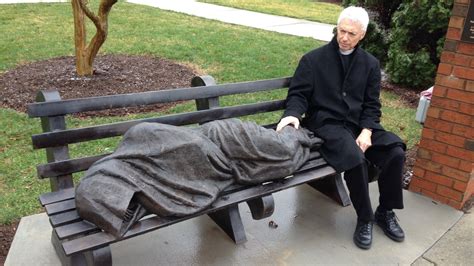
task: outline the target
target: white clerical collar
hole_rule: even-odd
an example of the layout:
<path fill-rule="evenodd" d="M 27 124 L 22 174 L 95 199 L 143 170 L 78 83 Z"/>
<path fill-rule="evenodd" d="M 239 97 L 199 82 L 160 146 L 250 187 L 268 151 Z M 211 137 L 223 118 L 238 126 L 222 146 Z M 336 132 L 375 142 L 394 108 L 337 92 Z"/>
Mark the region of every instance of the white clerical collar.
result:
<path fill-rule="evenodd" d="M 350 55 L 355 49 L 354 48 L 352 49 L 347 51 L 343 51 L 339 49 L 339 52 L 343 55 Z"/>

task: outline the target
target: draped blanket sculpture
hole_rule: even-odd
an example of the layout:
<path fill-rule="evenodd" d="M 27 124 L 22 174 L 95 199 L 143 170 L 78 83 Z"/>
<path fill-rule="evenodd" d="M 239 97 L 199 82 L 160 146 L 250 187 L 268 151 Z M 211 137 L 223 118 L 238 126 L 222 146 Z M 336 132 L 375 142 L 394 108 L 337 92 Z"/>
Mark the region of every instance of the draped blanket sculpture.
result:
<path fill-rule="evenodd" d="M 143 123 L 129 129 L 114 153 L 94 163 L 81 180 L 76 190 L 76 207 L 81 217 L 95 224 L 100 228 L 116 236 L 122 236 L 137 221 L 145 215 L 152 213 L 162 217 L 175 216 L 186 216 L 203 210 L 212 204 L 221 192 L 232 184 L 256 184 L 288 176 L 295 172 L 308 160 L 311 148 L 319 147 L 322 141 L 311 135 L 308 130 L 288 127 L 279 132 L 259 126 L 252 122 L 243 122 L 237 119 L 227 119 L 210 122 L 195 128 L 180 127 L 155 123 Z"/>

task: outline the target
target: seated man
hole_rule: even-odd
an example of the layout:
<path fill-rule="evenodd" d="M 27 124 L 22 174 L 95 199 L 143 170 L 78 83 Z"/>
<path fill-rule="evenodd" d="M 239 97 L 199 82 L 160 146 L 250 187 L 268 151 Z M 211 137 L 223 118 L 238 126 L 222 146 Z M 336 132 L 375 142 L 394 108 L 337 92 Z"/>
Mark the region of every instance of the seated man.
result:
<path fill-rule="evenodd" d="M 361 7 L 347 7 L 339 16 L 336 35 L 331 42 L 304 55 L 300 61 L 289 88 L 284 115 L 277 127 L 277 131 L 288 125 L 298 128 L 300 123 L 325 141 L 321 149 L 321 155 L 339 172 L 343 172 L 353 205 L 357 214 L 357 223 L 353 238 L 356 245 L 363 249 L 370 249 L 372 241 L 372 224 L 374 220 L 384 231 L 387 236 L 396 241 L 400 242 L 404 240 L 404 233 L 397 221 L 393 209 L 403 209 L 402 188 L 402 174 L 405 145 L 399 137 L 392 133 L 384 130 L 380 124 L 381 106 L 379 98 L 381 74 L 378 60 L 357 45 L 364 38 L 369 20 L 367 12 Z M 378 183 L 380 192 L 379 205 L 374 215 L 369 197 L 367 161 L 373 162 L 381 171 Z"/>

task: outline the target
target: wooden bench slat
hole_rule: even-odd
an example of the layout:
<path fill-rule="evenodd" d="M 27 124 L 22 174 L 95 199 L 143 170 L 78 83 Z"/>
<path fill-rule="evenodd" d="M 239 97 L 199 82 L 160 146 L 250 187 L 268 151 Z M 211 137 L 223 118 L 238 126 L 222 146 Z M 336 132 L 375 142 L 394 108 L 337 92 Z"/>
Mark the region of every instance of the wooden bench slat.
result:
<path fill-rule="evenodd" d="M 236 117 L 280 110 L 284 109 L 284 100 L 277 100 L 273 101 L 263 102 L 238 106 L 224 107 L 198 111 L 145 119 L 134 120 L 103 125 L 50 132 L 38 134 L 32 136 L 33 147 L 36 149 L 59 146 L 86 141 L 123 135 L 129 128 L 140 123 L 149 122 L 161 123 L 179 126 L 184 125 L 208 122 L 214 120 Z"/>
<path fill-rule="evenodd" d="M 56 227 L 55 229 L 59 239 L 61 240 L 69 237 L 73 237 L 81 234 L 85 234 L 96 231 L 100 231 L 100 229 L 95 225 L 84 220 L 82 220 L 77 222 L 68 224 L 61 226 Z"/>
<path fill-rule="evenodd" d="M 67 200 L 55 203 L 50 204 L 45 206 L 46 214 L 47 212 L 48 216 L 59 213 L 64 212 L 75 209 L 76 208 L 75 203 L 75 199 L 69 199 L 71 200 Z"/>
<path fill-rule="evenodd" d="M 72 211 L 65 212 L 50 216 L 50 222 L 53 227 L 56 227 L 64 225 L 70 223 L 82 220 L 82 219 L 79 215 L 76 210 L 72 210 Z"/>
<path fill-rule="evenodd" d="M 66 200 L 74 198 L 75 194 L 75 188 L 69 188 L 67 189 L 60 190 L 58 191 L 45 193 L 39 196 L 39 200 L 42 206 L 48 205 L 49 204 Z"/>
<path fill-rule="evenodd" d="M 206 98 L 222 96 L 235 94 L 250 93 L 288 87 L 291 78 L 282 78 L 266 80 L 217 85 L 198 87 L 153 91 L 126 94 L 64 100 L 55 102 L 46 102 L 32 103 L 27 105 L 28 113 L 29 117 L 35 117 L 54 116 L 80 112 L 93 111 L 116 108 L 128 107 L 189 100 Z"/>
<path fill-rule="evenodd" d="M 75 173 L 84 171 L 88 169 L 92 164 L 101 159 L 111 154 L 112 153 L 103 154 L 94 156 L 72 159 L 45 164 L 41 164 L 37 166 L 37 173 L 39 178 L 44 178 L 55 177 Z"/>
<path fill-rule="evenodd" d="M 210 212 L 219 210 L 228 206 L 280 191 L 292 187 L 325 177 L 329 175 L 335 174 L 335 170 L 331 166 L 326 166 L 317 170 L 304 172 L 296 174 L 292 177 L 263 185 L 250 187 L 244 190 L 238 191 L 219 198 L 209 209 L 189 216 L 177 218 L 165 218 L 154 216 L 138 222 L 127 232 L 123 238 L 116 238 L 109 234 L 104 232 L 99 232 L 95 234 L 91 234 L 83 237 L 63 242 L 63 248 L 67 256 L 77 253 L 105 246 L 109 244 L 154 230 L 185 220 Z"/>

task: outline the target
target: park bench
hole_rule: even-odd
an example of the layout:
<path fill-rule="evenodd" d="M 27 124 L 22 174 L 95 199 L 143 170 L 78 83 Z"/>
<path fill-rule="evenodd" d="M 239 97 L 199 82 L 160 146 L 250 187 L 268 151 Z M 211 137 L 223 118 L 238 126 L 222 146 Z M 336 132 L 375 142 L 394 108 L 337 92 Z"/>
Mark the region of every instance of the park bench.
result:
<path fill-rule="evenodd" d="M 39 196 L 40 202 L 44 207 L 52 227 L 52 243 L 63 265 L 112 265 L 110 244 L 136 236 L 204 214 L 209 215 L 224 232 L 237 244 L 245 242 L 246 237 L 239 210 L 239 203 L 247 202 L 253 219 L 262 219 L 271 216 L 275 208 L 272 193 L 302 184 L 308 184 L 345 206 L 349 205 L 350 201 L 343 184 L 341 177 L 320 155 L 317 151 L 312 151 L 310 160 L 292 176 L 258 185 L 234 185 L 224 191 L 213 205 L 204 211 L 186 217 L 162 218 L 153 215 L 144 217 L 120 239 L 99 229 L 93 224 L 81 219 L 75 209 L 75 192 L 72 174 L 87 170 L 93 163 L 109 154 L 100 154 L 78 158 L 70 158 L 69 149 L 70 144 L 121 136 L 131 127 L 142 122 L 156 122 L 180 126 L 198 124 L 215 120 L 276 111 L 284 109 L 284 99 L 221 107 L 218 100 L 223 96 L 274 90 L 288 87 L 291 78 L 284 78 L 247 82 L 216 85 L 214 79 L 208 75 L 192 79 L 190 87 L 185 88 L 95 97 L 62 100 L 57 91 L 39 91 L 37 97 L 37 101 L 28 105 L 28 116 L 41 118 L 43 132 L 32 136 L 32 142 L 35 149 L 46 149 L 47 163 L 37 165 L 38 178 L 49 178 L 52 191 Z M 170 103 L 195 100 L 197 110 L 161 116 L 78 128 L 66 128 L 65 116 L 85 112 L 148 105 L 160 103 Z M 276 127 L 272 123 L 265 127 Z"/>

